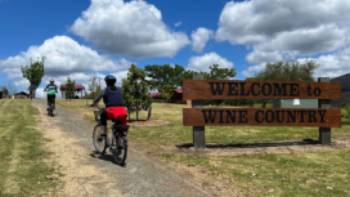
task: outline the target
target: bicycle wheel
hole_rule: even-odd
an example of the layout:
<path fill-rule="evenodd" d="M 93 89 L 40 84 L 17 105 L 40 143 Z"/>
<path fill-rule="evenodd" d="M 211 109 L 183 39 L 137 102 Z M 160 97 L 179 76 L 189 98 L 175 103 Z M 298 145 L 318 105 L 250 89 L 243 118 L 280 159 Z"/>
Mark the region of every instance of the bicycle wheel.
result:
<path fill-rule="evenodd" d="M 111 151 L 115 162 L 116 163 L 120 165 L 125 166 L 127 157 L 128 147 L 128 143 L 127 138 L 126 136 L 122 136 L 116 135 L 115 138 L 115 142 L 116 142 Z"/>
<path fill-rule="evenodd" d="M 53 110 L 54 112 L 54 107 L 52 103 L 51 102 L 48 106 L 48 110 L 47 108 L 48 114 L 49 116 L 53 117 L 54 115 Z"/>
<path fill-rule="evenodd" d="M 103 155 L 105 153 L 107 146 L 107 139 L 105 126 L 101 125 L 96 125 L 98 126 L 95 126 L 92 137 L 93 143 L 94 149 L 95 147 L 96 152 Z"/>

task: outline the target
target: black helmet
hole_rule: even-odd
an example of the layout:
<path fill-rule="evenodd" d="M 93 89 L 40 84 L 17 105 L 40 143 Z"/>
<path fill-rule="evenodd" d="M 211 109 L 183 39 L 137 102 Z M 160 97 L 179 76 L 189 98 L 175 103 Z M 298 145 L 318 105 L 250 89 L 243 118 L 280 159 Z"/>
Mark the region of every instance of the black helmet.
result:
<path fill-rule="evenodd" d="M 109 86 L 114 86 L 116 82 L 116 78 L 112 75 L 107 75 L 105 78 L 106 85 Z"/>

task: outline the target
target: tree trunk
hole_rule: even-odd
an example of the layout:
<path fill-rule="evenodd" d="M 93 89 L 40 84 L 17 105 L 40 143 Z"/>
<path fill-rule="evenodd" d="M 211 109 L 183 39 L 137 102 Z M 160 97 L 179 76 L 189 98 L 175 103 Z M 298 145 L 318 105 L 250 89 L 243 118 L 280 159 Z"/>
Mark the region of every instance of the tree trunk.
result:
<path fill-rule="evenodd" d="M 267 103 L 267 102 L 268 101 L 264 100 L 262 102 L 262 108 L 264 108 L 265 110 Z"/>
<path fill-rule="evenodd" d="M 35 99 L 36 95 L 35 96 L 36 90 L 37 89 L 31 89 L 30 92 L 30 97 L 31 99 Z"/>
<path fill-rule="evenodd" d="M 147 120 L 150 120 L 151 119 L 152 111 L 152 106 L 150 106 L 148 110 L 148 113 Z"/>
<path fill-rule="evenodd" d="M 139 118 L 139 109 L 137 107 L 136 112 L 136 119 L 138 122 Z"/>

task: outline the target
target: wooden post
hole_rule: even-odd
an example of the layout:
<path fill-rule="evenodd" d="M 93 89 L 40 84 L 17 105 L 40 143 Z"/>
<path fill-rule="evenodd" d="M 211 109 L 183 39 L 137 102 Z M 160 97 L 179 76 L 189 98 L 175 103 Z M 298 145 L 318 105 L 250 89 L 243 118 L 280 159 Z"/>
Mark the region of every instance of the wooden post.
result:
<path fill-rule="evenodd" d="M 326 128 L 320 127 L 319 130 L 319 143 L 323 145 L 327 145 L 331 144 L 331 128 Z M 319 107 L 320 108 L 324 108 L 326 109 L 330 108 L 330 100 L 327 100 L 319 99 L 318 103 Z M 331 80 L 328 78 L 318 78 L 318 82 L 328 82 Z"/>
<path fill-rule="evenodd" d="M 195 148 L 204 148 L 206 147 L 205 140 L 205 128 L 204 126 L 200 126 L 196 125 L 198 126 L 193 126 L 193 144 Z M 199 108 L 203 107 L 203 101 L 197 100 L 192 100 L 191 104 L 192 108 Z M 196 75 L 192 78 L 195 80 L 201 80 L 204 78 L 203 75 Z"/>

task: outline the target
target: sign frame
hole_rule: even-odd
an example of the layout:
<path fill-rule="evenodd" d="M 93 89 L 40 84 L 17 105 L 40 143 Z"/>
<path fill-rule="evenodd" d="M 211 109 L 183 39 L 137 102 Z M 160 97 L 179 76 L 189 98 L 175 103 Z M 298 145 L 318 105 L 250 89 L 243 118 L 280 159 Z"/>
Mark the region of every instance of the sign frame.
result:
<path fill-rule="evenodd" d="M 243 81 L 237 80 L 204 80 L 200 77 L 196 77 L 197 79 L 183 81 L 183 100 L 191 101 L 192 108 L 183 108 L 183 122 L 184 126 L 193 126 L 193 143 L 196 148 L 205 148 L 205 126 L 226 126 L 245 125 L 264 126 L 309 127 L 319 127 L 319 142 L 322 144 L 331 144 L 331 127 L 341 127 L 341 116 L 340 109 L 336 108 L 330 108 L 330 101 L 340 98 L 341 94 L 341 87 L 340 83 L 330 83 L 330 78 L 318 78 L 317 82 L 289 81 L 277 81 L 247 80 Z M 220 100 L 265 100 L 288 99 L 297 99 L 318 99 L 319 103 L 319 108 L 303 109 L 296 109 L 274 108 L 269 109 L 257 108 L 206 108 L 203 101 Z M 278 123 L 258 124 L 252 122 L 254 112 L 259 111 L 265 111 L 268 110 L 274 112 L 279 111 L 284 111 L 289 112 L 297 110 L 302 111 L 306 111 L 312 115 L 321 111 L 324 113 L 323 121 L 316 121 L 309 123 L 298 121 L 289 124 L 283 123 Z M 235 122 L 226 125 L 224 121 L 214 124 L 209 124 L 202 119 L 198 118 L 204 110 L 218 110 L 219 116 L 226 110 L 247 110 L 247 122 Z M 309 122 L 310 118 L 314 121 L 313 117 L 307 117 Z M 224 116 L 220 117 L 222 121 Z"/>

